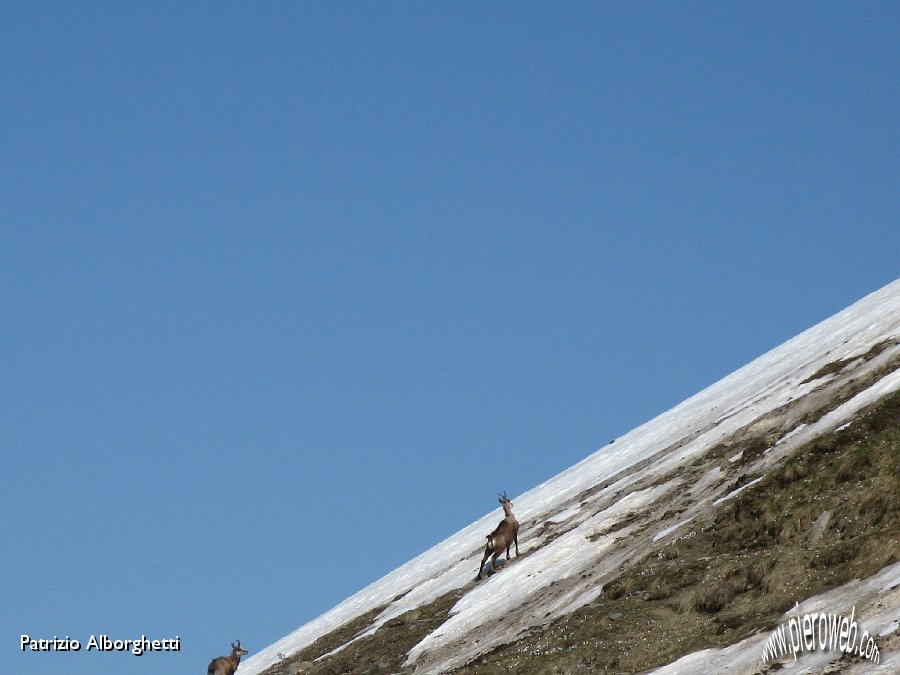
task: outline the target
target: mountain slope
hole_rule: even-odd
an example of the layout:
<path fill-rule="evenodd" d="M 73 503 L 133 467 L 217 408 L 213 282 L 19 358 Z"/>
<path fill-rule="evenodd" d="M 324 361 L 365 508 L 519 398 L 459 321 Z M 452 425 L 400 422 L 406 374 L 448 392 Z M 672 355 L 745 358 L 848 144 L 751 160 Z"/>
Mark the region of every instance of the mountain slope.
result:
<path fill-rule="evenodd" d="M 631 671 L 663 664 L 696 649 L 727 644 L 772 624 L 793 603 L 849 582 L 848 569 L 868 576 L 898 560 L 897 447 L 896 391 L 900 390 L 900 284 L 898 280 L 773 350 L 548 481 L 514 499 L 521 553 L 484 582 L 474 583 L 485 534 L 495 527 L 499 512 L 490 513 L 243 663 L 238 673 L 349 672 L 529 672 L 552 665 L 560 672 L 589 672 L 604 668 Z M 811 452 L 816 442 L 827 450 Z M 852 522 L 866 529 L 856 534 Z M 665 578 L 654 586 L 647 579 Z"/>

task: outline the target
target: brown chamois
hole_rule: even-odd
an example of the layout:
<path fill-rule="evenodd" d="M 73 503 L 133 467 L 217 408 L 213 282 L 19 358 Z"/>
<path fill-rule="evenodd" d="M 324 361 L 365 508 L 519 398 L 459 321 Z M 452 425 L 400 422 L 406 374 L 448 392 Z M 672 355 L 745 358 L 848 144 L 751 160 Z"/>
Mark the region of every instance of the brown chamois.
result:
<path fill-rule="evenodd" d="M 481 579 L 485 563 L 489 556 L 493 553 L 491 573 L 495 570 L 498 557 L 506 549 L 506 560 L 510 559 L 510 547 L 515 544 L 516 555 L 519 556 L 517 536 L 519 525 L 511 510 L 512 504 L 504 492 L 497 496 L 503 508 L 505 517 L 491 534 L 487 536 L 487 542 L 477 578 Z"/>
<path fill-rule="evenodd" d="M 249 652 L 241 646 L 238 640 L 232 644 L 232 651 L 230 655 L 216 658 L 210 662 L 207 671 L 207 675 L 234 675 L 240 663 L 241 656 Z"/>

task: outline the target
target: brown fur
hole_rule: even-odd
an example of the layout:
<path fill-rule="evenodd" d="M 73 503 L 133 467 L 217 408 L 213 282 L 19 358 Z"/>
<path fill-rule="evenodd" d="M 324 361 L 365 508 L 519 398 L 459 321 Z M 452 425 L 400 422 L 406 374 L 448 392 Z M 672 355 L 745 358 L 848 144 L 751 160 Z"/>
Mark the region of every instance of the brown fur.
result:
<path fill-rule="evenodd" d="M 519 525 L 511 510 L 512 504 L 504 492 L 498 498 L 504 510 L 505 517 L 491 534 L 487 536 L 487 542 L 477 578 L 481 579 L 483 575 L 483 570 L 486 560 L 493 554 L 491 566 L 491 574 L 496 569 L 498 558 L 505 548 L 506 554 L 506 559 L 510 560 L 510 547 L 515 544 L 516 556 L 519 556 L 517 536 Z"/>
<path fill-rule="evenodd" d="M 239 640 L 232 644 L 232 651 L 230 655 L 216 658 L 210 662 L 207 671 L 207 675 L 233 675 L 237 669 L 241 659 L 241 656 L 249 652 L 241 646 Z"/>

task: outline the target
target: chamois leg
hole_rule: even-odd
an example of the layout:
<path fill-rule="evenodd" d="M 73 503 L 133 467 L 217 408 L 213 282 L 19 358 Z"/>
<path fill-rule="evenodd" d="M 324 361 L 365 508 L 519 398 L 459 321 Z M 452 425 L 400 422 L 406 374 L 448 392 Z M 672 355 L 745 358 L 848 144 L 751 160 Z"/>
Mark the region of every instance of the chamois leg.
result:
<path fill-rule="evenodd" d="M 483 569 L 486 561 L 492 552 L 487 548 L 486 549 L 484 555 L 482 559 L 478 574 L 476 579 L 479 580 L 483 577 Z"/>
<path fill-rule="evenodd" d="M 514 536 L 515 548 L 517 558 L 520 554 L 519 553 L 517 537 L 517 532 Z"/>

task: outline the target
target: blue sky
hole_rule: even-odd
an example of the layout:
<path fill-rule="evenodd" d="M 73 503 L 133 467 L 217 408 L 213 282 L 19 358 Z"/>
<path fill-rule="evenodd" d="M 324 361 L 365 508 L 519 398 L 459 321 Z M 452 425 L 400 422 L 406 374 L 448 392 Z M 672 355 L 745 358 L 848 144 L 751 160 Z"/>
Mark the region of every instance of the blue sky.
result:
<path fill-rule="evenodd" d="M 237 638 L 254 653 L 490 510 L 500 489 L 515 495 L 541 482 L 797 333 L 898 277 L 899 6 L 895 3 L 41 3 L 8 2 L 0 20 L 0 426 L 5 480 L 2 492 L 2 671 L 26 675 L 196 673 Z M 21 653 L 19 635 L 182 638 L 179 654 Z"/>

